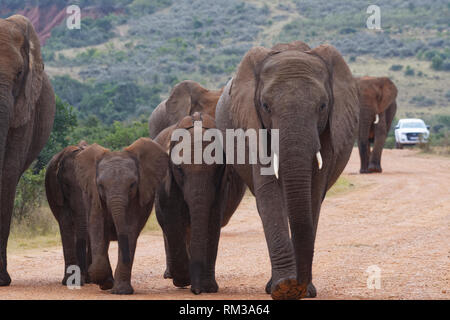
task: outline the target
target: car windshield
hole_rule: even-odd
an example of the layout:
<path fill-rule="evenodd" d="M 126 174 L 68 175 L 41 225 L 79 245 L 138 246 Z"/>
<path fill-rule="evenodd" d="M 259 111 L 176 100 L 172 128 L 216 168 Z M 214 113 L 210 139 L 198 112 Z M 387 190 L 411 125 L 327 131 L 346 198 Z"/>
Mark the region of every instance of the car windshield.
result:
<path fill-rule="evenodd" d="M 424 123 L 419 121 L 414 121 L 416 122 L 405 122 L 401 124 L 401 128 L 426 128 L 425 124 Z"/>

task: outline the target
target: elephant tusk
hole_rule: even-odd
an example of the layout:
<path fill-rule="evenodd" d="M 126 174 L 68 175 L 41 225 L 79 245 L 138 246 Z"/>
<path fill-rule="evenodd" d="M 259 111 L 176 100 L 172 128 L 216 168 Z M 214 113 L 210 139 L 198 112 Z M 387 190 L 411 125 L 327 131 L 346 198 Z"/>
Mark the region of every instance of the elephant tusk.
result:
<path fill-rule="evenodd" d="M 323 165 L 323 162 L 322 157 L 320 151 L 316 153 L 316 156 L 319 170 L 321 170 Z"/>
<path fill-rule="evenodd" d="M 275 153 L 274 152 L 273 161 L 274 173 L 277 179 L 279 178 L 278 172 L 279 170 L 279 162 L 278 155 Z"/>
<path fill-rule="evenodd" d="M 378 124 L 379 122 L 379 116 L 380 115 L 376 114 L 374 124 Z"/>

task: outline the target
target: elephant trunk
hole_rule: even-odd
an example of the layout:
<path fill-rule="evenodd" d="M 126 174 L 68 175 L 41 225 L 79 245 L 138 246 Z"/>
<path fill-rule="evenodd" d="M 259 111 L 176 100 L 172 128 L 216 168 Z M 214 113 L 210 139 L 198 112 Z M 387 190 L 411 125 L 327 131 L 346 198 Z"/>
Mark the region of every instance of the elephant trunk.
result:
<path fill-rule="evenodd" d="M 281 131 L 280 152 L 280 176 L 287 214 L 291 232 L 291 240 L 294 248 L 297 268 L 297 278 L 299 282 L 305 289 L 311 279 L 311 271 L 314 247 L 314 231 L 313 227 L 311 187 L 312 183 L 312 174 L 313 166 L 318 166 L 319 170 L 322 165 L 322 160 L 320 154 L 320 144 L 317 129 L 310 129 L 312 130 L 305 129 L 301 132 L 295 132 L 292 130 L 285 135 Z"/>
<path fill-rule="evenodd" d="M 127 206 L 126 201 L 118 197 L 116 198 L 112 198 L 109 205 L 110 210 L 116 230 L 117 234 L 119 249 L 119 259 L 125 264 L 129 264 L 131 261 L 129 238 L 130 234 L 126 219 L 126 210 Z"/>
<path fill-rule="evenodd" d="M 210 249 L 215 245 L 214 239 L 211 236 L 211 232 L 216 229 L 220 229 L 220 219 L 215 219 L 210 215 L 214 214 L 212 205 L 214 196 L 210 191 L 202 189 L 204 190 L 196 190 L 195 194 L 191 194 L 191 198 L 186 200 L 188 204 L 190 217 L 190 237 L 189 241 L 190 255 L 190 264 L 189 268 L 191 281 L 191 289 L 195 294 L 199 294 L 201 291 L 201 285 L 206 275 L 212 276 L 208 273 L 214 273 L 214 270 L 208 270 L 208 263 L 209 259 L 213 259 L 215 262 L 215 256 L 211 257 Z M 193 188 L 192 184 L 191 187 L 187 186 L 187 188 Z"/>
<path fill-rule="evenodd" d="M 0 200 L 2 193 L 2 176 L 4 164 L 4 160 L 6 151 L 6 144 L 9 128 L 11 118 L 12 102 L 12 98 L 10 93 L 8 93 L 6 89 L 0 90 Z M 1 215 L 1 206 L 0 208 L 0 217 Z M 1 222 L 0 227 L 1 229 Z"/>

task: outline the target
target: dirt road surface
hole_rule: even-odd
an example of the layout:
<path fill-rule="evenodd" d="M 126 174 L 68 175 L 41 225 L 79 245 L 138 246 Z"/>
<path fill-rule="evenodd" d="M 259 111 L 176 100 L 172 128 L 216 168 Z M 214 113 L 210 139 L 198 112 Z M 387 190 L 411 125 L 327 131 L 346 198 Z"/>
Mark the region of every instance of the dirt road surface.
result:
<path fill-rule="evenodd" d="M 450 159 L 423 155 L 411 150 L 385 150 L 383 156 L 383 174 L 359 175 L 359 160 L 356 148 L 343 175 L 355 185 L 349 190 L 326 199 L 321 211 L 313 268 L 313 279 L 318 291 L 318 299 L 450 299 Z M 63 271 L 62 247 L 49 248 L 9 254 L 9 271 L 13 280 L 10 287 L 0 288 L 0 299 L 270 299 L 263 291 L 270 274 L 269 258 L 260 220 L 256 210 L 254 198 L 248 195 L 227 227 L 223 228 L 217 264 L 217 278 L 220 288 L 219 293 L 195 296 L 187 289 L 176 289 L 170 281 L 162 278 L 165 267 L 164 245 L 160 232 L 142 235 L 139 240 L 132 279 L 136 293 L 131 296 L 117 296 L 102 291 L 95 285 L 89 284 L 78 290 L 70 290 L 60 284 Z M 368 289 L 367 282 L 369 275 L 367 268 L 380 271 L 380 289 Z M 117 259 L 117 244 L 113 242 L 110 253 L 114 267 Z"/>

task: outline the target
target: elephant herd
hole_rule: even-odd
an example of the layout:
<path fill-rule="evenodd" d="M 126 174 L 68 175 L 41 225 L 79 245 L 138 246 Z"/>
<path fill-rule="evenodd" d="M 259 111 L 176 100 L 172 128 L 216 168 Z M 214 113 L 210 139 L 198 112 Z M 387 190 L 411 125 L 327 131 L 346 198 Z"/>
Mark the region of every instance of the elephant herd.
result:
<path fill-rule="evenodd" d="M 66 148 L 54 156 L 48 165 L 45 181 L 47 199 L 60 228 L 65 263 L 63 285 L 68 281 L 68 266 L 79 265 L 82 283 L 94 283 L 115 294 L 132 294 L 131 276 L 137 240 L 153 208 L 163 232 L 166 255 L 165 278 L 170 278 L 176 287 L 190 286 L 194 294 L 217 292 L 219 288 L 215 278 L 215 267 L 221 228 L 228 223 L 248 188 L 255 197 L 268 248 L 272 272 L 265 291 L 275 299 L 297 299 L 317 296 L 311 273 L 316 234 L 322 201 L 347 164 L 356 139 L 361 157 L 361 173 L 381 172 L 381 152 L 396 111 L 397 88 L 388 78 L 363 77 L 355 78 L 338 50 L 329 44 L 311 48 L 300 40 L 286 44 L 278 44 L 271 48 L 254 47 L 245 54 L 232 79 L 221 90 L 211 91 L 192 81 L 183 81 L 173 88 L 169 97 L 154 110 L 149 119 L 149 138 L 141 138 L 121 151 L 111 151 L 99 145 L 83 142 Z M 54 92 L 45 73 L 38 39 L 31 23 L 23 16 L 13 16 L 0 22 L 0 286 L 8 286 L 11 281 L 7 271 L 6 249 L 16 188 L 19 178 L 37 156 L 49 137 L 55 112 Z M 195 141 L 195 123 L 201 123 L 201 130 L 216 129 L 223 133 L 231 129 L 267 129 L 269 144 L 275 139 L 272 130 L 277 129 L 279 133 L 279 150 L 276 174 L 261 175 L 262 163 L 228 161 L 224 163 L 200 164 L 175 163 L 171 156 L 175 146 L 171 138 L 175 130 L 184 128 Z M 113 275 L 108 255 L 109 241 L 118 241 L 119 254 L 117 267 Z"/>

